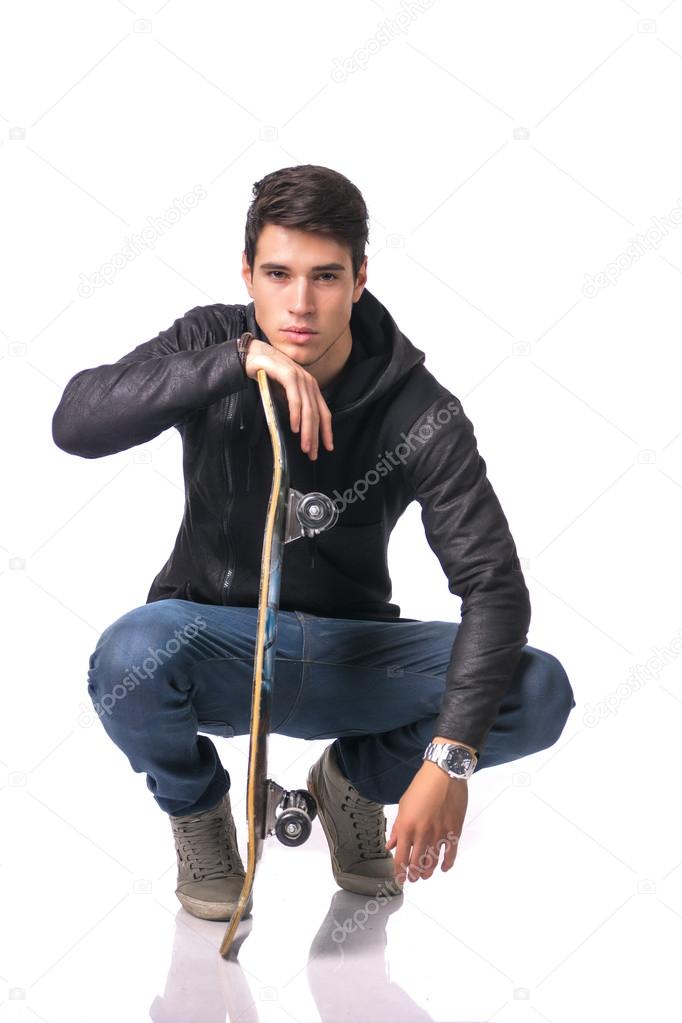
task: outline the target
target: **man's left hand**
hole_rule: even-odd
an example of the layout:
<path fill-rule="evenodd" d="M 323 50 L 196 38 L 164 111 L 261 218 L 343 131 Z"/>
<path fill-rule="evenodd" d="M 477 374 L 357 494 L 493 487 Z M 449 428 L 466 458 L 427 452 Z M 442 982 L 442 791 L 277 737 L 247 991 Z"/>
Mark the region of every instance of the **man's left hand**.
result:
<path fill-rule="evenodd" d="M 466 779 L 453 779 L 435 763 L 425 760 L 399 802 L 399 810 L 386 846 L 389 851 L 395 847 L 395 874 L 399 881 L 430 878 L 439 860 L 441 848 L 445 850 L 441 870 L 448 871 L 454 862 L 468 803 L 468 787 Z"/>

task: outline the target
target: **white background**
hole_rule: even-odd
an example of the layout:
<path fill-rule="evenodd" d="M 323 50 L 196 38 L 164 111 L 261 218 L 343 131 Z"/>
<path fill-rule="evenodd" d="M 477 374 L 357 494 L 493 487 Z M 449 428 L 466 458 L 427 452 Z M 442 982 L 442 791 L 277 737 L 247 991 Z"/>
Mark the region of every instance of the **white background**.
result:
<path fill-rule="evenodd" d="M 548 2 L 277 4 L 73 2 L 5 3 L 0 24 L 0 195 L 1 215 L 0 402 L 4 495 L 0 533 L 0 590 L 4 630 L 0 743 L 0 1020 L 93 1023 L 127 1020 L 516 1020 L 634 1019 L 679 1014 L 679 950 L 682 937 L 682 832 L 680 828 L 680 524 L 682 473 L 680 382 L 682 3 Z M 259 868 L 257 915 L 235 965 L 216 953 L 223 926 L 190 918 L 174 897 L 175 861 L 169 822 L 93 716 L 86 688 L 88 657 L 105 626 L 145 600 L 149 584 L 170 553 L 183 509 L 180 438 L 173 429 L 141 448 L 93 461 L 66 455 L 52 444 L 51 418 L 67 380 L 80 369 L 114 361 L 197 304 L 250 301 L 239 274 L 251 184 L 274 169 L 300 163 L 321 163 L 345 173 L 362 191 L 371 213 L 368 286 L 427 357 L 427 366 L 464 403 L 521 555 L 534 611 L 528 642 L 560 657 L 578 702 L 554 748 L 475 775 L 456 866 L 407 887 L 402 907 L 372 917 L 340 946 L 332 940 L 333 917 L 354 912 L 334 883 L 321 829 L 294 855 L 271 839 Z M 394 598 L 404 616 L 458 620 L 459 605 L 424 537 L 417 505 L 411 505 L 390 540 Z M 89 294 L 82 286 L 197 185 L 207 196 L 154 235 L 149 247 Z M 298 786 L 325 745 L 272 737 L 272 777 Z M 247 740 L 217 741 L 237 794 L 243 791 Z M 243 799 L 235 800 L 235 819 L 244 842 Z M 610 266 L 610 284 L 585 287 Z"/>

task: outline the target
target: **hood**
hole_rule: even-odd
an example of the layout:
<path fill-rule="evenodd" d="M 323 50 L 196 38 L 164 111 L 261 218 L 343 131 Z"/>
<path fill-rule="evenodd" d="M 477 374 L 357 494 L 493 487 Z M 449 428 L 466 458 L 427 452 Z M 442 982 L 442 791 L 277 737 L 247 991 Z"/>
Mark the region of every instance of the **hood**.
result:
<path fill-rule="evenodd" d="M 416 347 L 399 328 L 385 306 L 365 287 L 358 301 L 353 304 L 350 321 L 352 340 L 351 352 L 338 377 L 321 391 L 335 419 L 351 414 L 367 404 L 381 398 L 417 365 L 425 361 L 425 353 Z M 250 471 L 251 455 L 266 425 L 257 383 L 253 379 L 245 390 L 238 392 L 240 399 L 240 428 L 243 428 L 243 405 L 248 408 L 247 419 L 255 424 L 248 439 Z M 245 329 L 253 333 L 256 338 L 269 343 L 256 319 L 254 301 L 244 307 Z M 247 471 L 247 491 L 249 488 L 249 471 Z M 310 550 L 314 554 L 314 539 Z"/>

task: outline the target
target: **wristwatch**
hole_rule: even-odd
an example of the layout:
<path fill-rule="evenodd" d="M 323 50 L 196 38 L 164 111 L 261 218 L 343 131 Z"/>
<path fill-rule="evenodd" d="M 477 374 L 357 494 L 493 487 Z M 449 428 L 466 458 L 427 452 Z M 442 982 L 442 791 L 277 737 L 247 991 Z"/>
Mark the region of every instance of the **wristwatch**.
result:
<path fill-rule="evenodd" d="M 477 755 L 466 746 L 456 743 L 437 743 L 431 742 L 427 747 L 423 756 L 423 760 L 429 760 L 439 765 L 451 778 L 468 779 L 474 772 L 478 759 Z"/>
<path fill-rule="evenodd" d="M 239 338 L 237 342 L 237 351 L 242 368 L 245 370 L 246 360 L 249 346 L 254 337 L 252 333 L 246 330 Z"/>

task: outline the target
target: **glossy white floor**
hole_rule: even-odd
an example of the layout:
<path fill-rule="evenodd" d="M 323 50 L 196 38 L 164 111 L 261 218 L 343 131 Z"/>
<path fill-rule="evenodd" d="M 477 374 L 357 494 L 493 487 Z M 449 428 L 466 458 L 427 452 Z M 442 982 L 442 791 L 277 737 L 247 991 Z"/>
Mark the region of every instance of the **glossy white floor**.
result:
<path fill-rule="evenodd" d="M 469 784 L 469 807 L 455 868 L 407 886 L 404 895 L 381 908 L 335 887 L 319 821 L 306 845 L 290 850 L 269 838 L 259 869 L 253 917 L 241 926 L 238 958 L 226 962 L 217 953 L 224 925 L 194 919 L 176 901 L 174 853 L 169 822 L 95 719 L 91 728 L 86 717 L 39 759 L 28 757 L 5 775 L 0 804 L 4 821 L 1 1021 L 60 1023 L 176 1023 L 232 1021 L 367 1021 L 542 1020 L 564 1023 L 583 1017 L 588 994 L 591 1019 L 635 1019 L 679 1006 L 672 984 L 679 951 L 682 869 L 675 872 L 670 850 L 682 848 L 676 815 L 655 813 L 642 775 L 625 788 L 621 782 L 628 747 L 636 740 L 638 721 L 623 714 L 617 734 L 603 735 L 598 777 L 591 777 L 588 760 L 597 738 L 573 718 L 555 748 L 478 774 Z M 287 786 L 304 785 L 307 768 L 327 744 L 271 737 L 271 775 Z M 244 846 L 244 787 L 247 739 L 214 740 L 232 773 L 235 820 Z M 388 807 L 389 826 L 398 808 Z"/>

